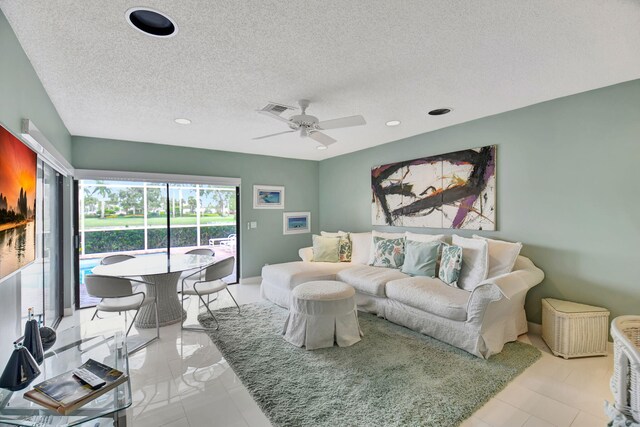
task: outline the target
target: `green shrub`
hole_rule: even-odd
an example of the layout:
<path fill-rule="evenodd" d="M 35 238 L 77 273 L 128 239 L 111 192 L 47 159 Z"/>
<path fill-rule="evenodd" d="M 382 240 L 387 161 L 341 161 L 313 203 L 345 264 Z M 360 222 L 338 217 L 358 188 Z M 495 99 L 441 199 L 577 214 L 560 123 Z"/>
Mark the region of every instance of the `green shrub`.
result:
<path fill-rule="evenodd" d="M 139 250 L 144 250 L 144 230 L 111 230 L 107 231 L 97 231 L 85 232 L 84 249 L 85 254 Z"/>
<path fill-rule="evenodd" d="M 232 234 L 236 234 L 236 225 L 212 226 L 205 226 L 201 227 L 201 233 L 200 246 L 207 246 L 209 239 L 216 238 L 225 238 Z"/>
<path fill-rule="evenodd" d="M 90 231 L 85 232 L 84 253 L 89 254 L 138 250 L 144 250 L 144 229 L 120 230 Z M 171 247 L 197 246 L 197 227 L 185 227 L 183 228 L 171 228 Z M 236 233 L 236 225 L 214 226 L 201 226 L 200 246 L 207 246 L 210 238 L 225 238 Z M 167 235 L 166 228 L 153 228 L 147 230 L 147 249 L 167 248 Z"/>

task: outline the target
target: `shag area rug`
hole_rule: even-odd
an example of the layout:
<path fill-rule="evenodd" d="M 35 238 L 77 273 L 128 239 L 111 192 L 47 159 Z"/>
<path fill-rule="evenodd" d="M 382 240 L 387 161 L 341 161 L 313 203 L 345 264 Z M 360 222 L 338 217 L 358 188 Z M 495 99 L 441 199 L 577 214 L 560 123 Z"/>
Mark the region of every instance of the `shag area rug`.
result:
<path fill-rule="evenodd" d="M 288 311 L 268 302 L 244 305 L 239 316 L 235 307 L 214 311 L 220 323 L 220 330 L 208 334 L 267 416 L 275 426 L 429 426 L 446 427 L 458 425 L 502 389 L 514 378 L 540 357 L 540 351 L 534 347 L 520 342 L 508 343 L 500 354 L 484 360 L 444 343 L 367 313 L 359 313 L 359 321 L 364 334 L 361 342 L 346 348 L 335 347 L 311 351 L 295 347 L 283 340 L 281 333 Z M 202 325 L 210 326 L 212 320 L 208 314 L 200 317 Z"/>

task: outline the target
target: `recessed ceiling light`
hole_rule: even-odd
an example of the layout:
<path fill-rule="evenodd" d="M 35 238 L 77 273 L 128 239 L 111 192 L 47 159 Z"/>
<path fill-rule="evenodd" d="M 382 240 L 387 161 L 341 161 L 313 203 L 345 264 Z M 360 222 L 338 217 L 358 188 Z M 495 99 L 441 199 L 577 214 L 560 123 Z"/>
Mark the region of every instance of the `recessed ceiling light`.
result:
<path fill-rule="evenodd" d="M 183 125 L 187 125 L 191 124 L 191 120 L 184 118 L 178 118 L 174 119 L 175 123 Z"/>
<path fill-rule="evenodd" d="M 325 150 L 329 147 L 322 145 L 320 145 L 316 147 L 318 150 Z"/>
<path fill-rule="evenodd" d="M 137 30 L 147 35 L 155 37 L 166 38 L 174 36 L 178 30 L 177 24 L 168 16 L 156 10 L 143 7 L 135 7 L 128 10 L 127 11 L 125 16 L 128 23 Z"/>
<path fill-rule="evenodd" d="M 391 127 L 397 126 L 402 123 L 398 120 L 392 120 L 387 122 L 386 121 L 386 126 Z"/>
<path fill-rule="evenodd" d="M 438 108 L 440 109 L 435 109 L 428 112 L 429 115 L 436 116 L 443 115 L 448 113 L 452 110 L 449 108 Z"/>

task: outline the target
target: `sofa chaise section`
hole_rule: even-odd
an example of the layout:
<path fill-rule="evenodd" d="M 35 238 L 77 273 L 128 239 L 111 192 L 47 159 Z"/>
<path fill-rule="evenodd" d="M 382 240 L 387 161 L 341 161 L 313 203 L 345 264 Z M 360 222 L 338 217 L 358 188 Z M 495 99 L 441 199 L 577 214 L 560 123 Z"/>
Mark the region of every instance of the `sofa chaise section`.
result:
<path fill-rule="evenodd" d="M 348 268 L 353 264 L 349 263 L 340 263 L 318 262 L 298 261 L 279 264 L 268 265 L 263 267 L 262 272 L 261 297 L 267 299 L 282 307 L 288 308 L 290 303 L 289 299 L 291 292 L 297 285 L 311 281 L 324 280 L 336 280 L 336 274 L 340 271 Z"/>

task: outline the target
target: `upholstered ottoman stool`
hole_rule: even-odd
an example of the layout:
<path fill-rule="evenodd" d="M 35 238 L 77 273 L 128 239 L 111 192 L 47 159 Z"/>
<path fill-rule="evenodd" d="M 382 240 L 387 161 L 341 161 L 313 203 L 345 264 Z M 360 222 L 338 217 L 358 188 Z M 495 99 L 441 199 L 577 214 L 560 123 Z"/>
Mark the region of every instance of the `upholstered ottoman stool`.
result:
<path fill-rule="evenodd" d="M 289 310 L 289 315 L 285 323 L 283 332 L 285 340 L 294 345 L 300 347 L 305 346 L 307 350 L 311 350 L 333 346 L 335 341 L 340 347 L 351 346 L 360 340 L 363 335 L 359 327 L 355 297 L 355 289 L 345 283 L 337 281 L 313 281 L 298 285 L 292 291 Z"/>

